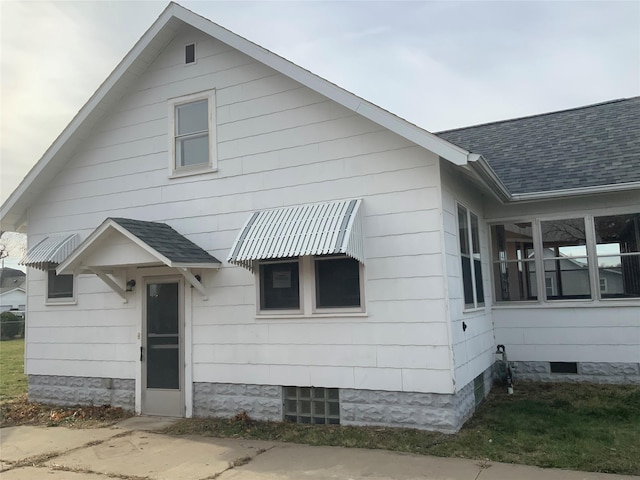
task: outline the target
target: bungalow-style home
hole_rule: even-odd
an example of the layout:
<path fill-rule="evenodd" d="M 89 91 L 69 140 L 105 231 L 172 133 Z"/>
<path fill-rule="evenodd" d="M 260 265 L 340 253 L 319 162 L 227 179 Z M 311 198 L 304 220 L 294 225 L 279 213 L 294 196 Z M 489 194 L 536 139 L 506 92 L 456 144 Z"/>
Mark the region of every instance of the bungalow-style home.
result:
<path fill-rule="evenodd" d="M 251 418 L 321 424 L 402 426 L 456 432 L 490 390 L 496 345 L 504 344 L 519 378 L 583 380 L 623 383 L 640 383 L 640 98 L 624 99 L 560 112 L 431 134 L 172 2 L 95 93 L 0 209 L 3 228 L 28 233 L 28 318 L 25 365 L 31 400 L 59 403 L 112 403 L 147 415 L 230 416 L 245 411 Z"/>

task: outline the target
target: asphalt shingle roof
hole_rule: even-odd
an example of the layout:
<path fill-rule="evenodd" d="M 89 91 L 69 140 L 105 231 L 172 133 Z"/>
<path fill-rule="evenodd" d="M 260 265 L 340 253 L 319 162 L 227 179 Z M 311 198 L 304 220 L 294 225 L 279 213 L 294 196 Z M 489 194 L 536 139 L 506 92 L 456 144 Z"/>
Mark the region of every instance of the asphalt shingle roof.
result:
<path fill-rule="evenodd" d="M 467 150 L 482 155 L 512 194 L 518 194 L 627 183 L 640 181 L 640 96 L 562 111 L 440 132 L 438 136 Z"/>
<path fill-rule="evenodd" d="M 115 222 L 155 250 L 173 262 L 178 263 L 214 263 L 219 264 L 221 262 L 168 225 L 163 223 L 136 220 L 121 218 L 110 218 Z"/>

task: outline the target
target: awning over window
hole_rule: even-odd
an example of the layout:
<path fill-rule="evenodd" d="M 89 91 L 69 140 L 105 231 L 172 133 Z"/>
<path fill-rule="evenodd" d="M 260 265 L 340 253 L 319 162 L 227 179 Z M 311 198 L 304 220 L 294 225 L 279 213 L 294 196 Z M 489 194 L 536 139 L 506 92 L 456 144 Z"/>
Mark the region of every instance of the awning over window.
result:
<path fill-rule="evenodd" d="M 254 212 L 241 230 L 232 248 L 228 258 L 228 262 L 253 270 L 255 261 L 260 260 L 315 255 L 346 254 L 364 264 L 362 231 L 359 213 L 362 199 L 350 200 L 297 206 Z"/>
<path fill-rule="evenodd" d="M 37 244 L 29 249 L 26 255 L 20 260 L 19 264 L 47 271 L 50 267 L 61 263 L 73 252 L 80 242 L 79 234 L 62 234 L 60 235 L 52 235 L 45 238 Z"/>

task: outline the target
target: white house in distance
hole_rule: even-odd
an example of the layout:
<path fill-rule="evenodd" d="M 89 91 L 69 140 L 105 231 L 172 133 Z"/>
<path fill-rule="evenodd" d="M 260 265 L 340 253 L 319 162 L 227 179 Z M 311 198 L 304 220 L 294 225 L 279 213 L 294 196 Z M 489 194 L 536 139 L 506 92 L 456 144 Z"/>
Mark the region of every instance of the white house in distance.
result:
<path fill-rule="evenodd" d="M 229 416 L 245 410 L 252 418 L 303 422 L 403 426 L 456 432 L 489 390 L 496 346 L 503 343 L 520 377 L 640 383 L 640 98 L 626 99 L 565 111 L 433 134 L 409 123 L 172 2 L 95 93 L 0 209 L 3 228 L 28 233 L 28 324 L 26 332 L 26 370 L 31 400 L 59 403 L 111 403 L 143 413 L 182 416 Z"/>

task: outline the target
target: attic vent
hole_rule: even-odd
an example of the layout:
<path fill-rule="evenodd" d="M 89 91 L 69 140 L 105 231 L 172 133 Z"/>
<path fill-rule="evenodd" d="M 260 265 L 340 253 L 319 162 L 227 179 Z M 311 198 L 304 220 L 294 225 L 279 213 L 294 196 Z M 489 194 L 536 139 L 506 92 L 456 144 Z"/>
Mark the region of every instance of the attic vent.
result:
<path fill-rule="evenodd" d="M 188 64 L 195 63 L 195 44 L 190 44 L 185 46 L 185 64 Z"/>

